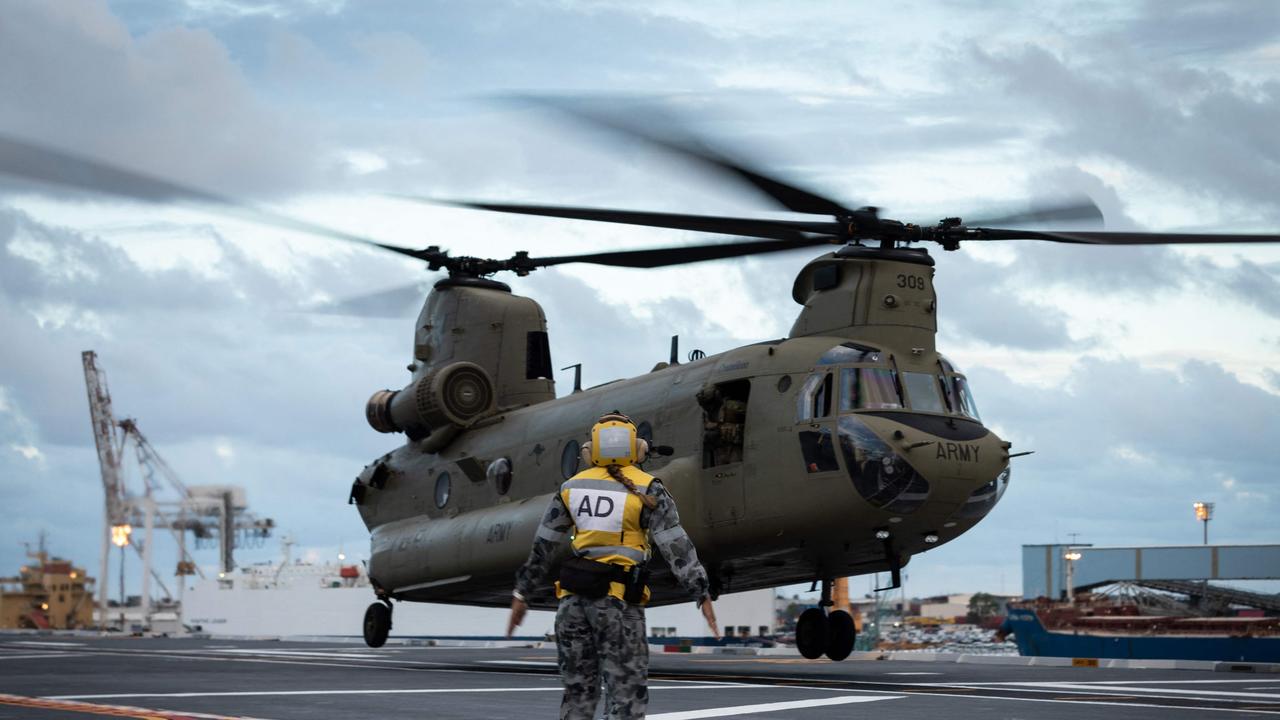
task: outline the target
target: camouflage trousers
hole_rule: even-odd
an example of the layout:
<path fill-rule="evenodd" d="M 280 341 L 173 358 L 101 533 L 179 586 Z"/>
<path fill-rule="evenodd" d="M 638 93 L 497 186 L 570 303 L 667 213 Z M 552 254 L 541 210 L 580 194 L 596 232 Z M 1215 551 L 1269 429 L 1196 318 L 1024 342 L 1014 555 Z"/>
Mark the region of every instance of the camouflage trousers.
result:
<path fill-rule="evenodd" d="M 557 611 L 555 629 L 559 667 L 564 687 L 560 716 L 561 720 L 592 720 L 599 700 L 602 681 L 605 689 L 605 720 L 637 720 L 645 716 L 647 704 L 648 649 L 643 606 L 629 604 L 612 597 L 593 599 L 570 595 L 561 599 Z"/>

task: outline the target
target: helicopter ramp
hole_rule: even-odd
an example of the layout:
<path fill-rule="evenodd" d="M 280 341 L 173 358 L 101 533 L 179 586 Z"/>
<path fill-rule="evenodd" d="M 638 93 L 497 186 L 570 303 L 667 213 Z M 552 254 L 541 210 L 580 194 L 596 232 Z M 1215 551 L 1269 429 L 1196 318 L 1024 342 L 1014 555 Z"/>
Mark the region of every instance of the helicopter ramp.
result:
<path fill-rule="evenodd" d="M 124 717 L 144 718 L 305 718 L 398 717 L 463 718 L 556 718 L 561 692 L 554 650 L 529 646 L 497 648 L 390 645 L 375 651 L 356 644 L 31 635 L 0 636 L 0 718 Z M 1016 659 L 961 662 L 862 659 L 836 663 L 787 657 L 655 653 L 651 659 L 649 720 L 687 720 L 724 717 L 812 720 L 867 717 L 935 720 L 939 717 L 1030 718 L 1054 720 L 1105 715 L 1110 718 L 1166 720 L 1170 717 L 1280 716 L 1280 672 L 1266 674 L 1267 666 L 1249 666 L 1250 674 L 1164 668 L 1131 669 L 1029 665 Z"/>

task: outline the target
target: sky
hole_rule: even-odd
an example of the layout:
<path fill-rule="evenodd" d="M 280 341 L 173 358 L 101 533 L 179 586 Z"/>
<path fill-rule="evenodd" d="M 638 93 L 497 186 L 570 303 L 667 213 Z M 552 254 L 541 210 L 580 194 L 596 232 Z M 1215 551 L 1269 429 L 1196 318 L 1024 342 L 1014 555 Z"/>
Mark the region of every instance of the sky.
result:
<path fill-rule="evenodd" d="M 200 0 L 17 2 L 0 18 L 0 98 L 0 137 L 24 139 L 394 244 L 501 258 L 521 249 L 543 256 L 707 241 L 694 233 L 487 214 L 405 201 L 399 194 L 777 217 L 758 195 L 655 150 L 561 121 L 518 96 L 588 96 L 612 108 L 655 107 L 765 168 L 846 202 L 880 206 L 887 217 L 919 222 L 1019 208 L 1037 199 L 1086 194 L 1103 210 L 1109 230 L 1278 232 L 1280 224 L 1280 5 L 1271 2 L 811 3 L 532 0 L 482 3 Z M 0 176 L 0 500 L 0 573 L 12 573 L 42 530 L 52 551 L 97 569 L 103 493 L 86 407 L 80 351 L 96 350 L 119 417 L 132 417 L 186 484 L 243 484 L 253 509 L 296 539 L 295 557 L 367 557 L 368 535 L 346 496 L 353 476 L 398 441 L 367 428 L 362 407 L 372 391 L 406 383 L 415 307 L 437 276 L 405 258 L 247 222 L 186 202 L 139 203 L 75 193 Z M 1102 545 L 1200 543 L 1192 502 L 1214 501 L 1213 542 L 1276 543 L 1280 491 L 1280 248 L 1260 246 L 1103 248 L 1012 242 L 936 252 L 941 350 L 968 374 L 986 424 L 1032 456 L 1015 459 L 1010 490 L 984 522 L 954 542 L 913 559 L 906 574 L 911 595 L 1020 589 L 1020 545 L 1074 540 Z M 786 334 L 798 311 L 788 292 L 796 272 L 818 252 L 802 251 L 648 271 L 569 266 L 505 280 L 546 308 L 555 367 L 582 362 L 585 385 L 641 373 L 666 356 L 669 335 L 709 354 Z M 369 301 L 391 318 L 361 318 L 313 312 L 317 306 L 416 284 Z M 629 329 L 625 357 L 590 341 L 603 323 Z M 243 562 L 276 557 L 275 541 L 240 553 Z"/>

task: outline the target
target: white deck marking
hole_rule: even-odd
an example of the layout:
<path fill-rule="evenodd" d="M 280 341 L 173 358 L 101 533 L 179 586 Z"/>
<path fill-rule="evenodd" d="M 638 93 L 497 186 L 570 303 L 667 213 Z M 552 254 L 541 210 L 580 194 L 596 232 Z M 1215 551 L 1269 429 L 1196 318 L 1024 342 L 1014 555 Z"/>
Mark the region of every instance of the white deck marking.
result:
<path fill-rule="evenodd" d="M 1111 685 L 1102 687 L 1088 683 L 1047 682 L 1045 683 L 1026 683 L 1022 687 L 1010 688 L 1016 690 L 1024 689 L 1033 690 L 1084 690 L 1094 692 L 1107 691 L 1111 694 L 1120 695 L 1138 693 L 1160 694 L 1167 697 L 1167 694 L 1180 695 L 1221 697 L 1222 699 L 1241 698 L 1241 701 L 1249 699 L 1280 699 L 1280 694 L 1198 689 L 1180 689 L 1164 687 L 1159 688 Z"/>
<path fill-rule="evenodd" d="M 890 672 L 885 675 L 904 676 L 926 676 L 943 675 L 939 672 Z"/>
<path fill-rule="evenodd" d="M 1138 679 L 1122 680 L 1094 680 L 1077 682 L 1075 684 L 1113 686 L 1126 686 L 1132 684 L 1152 685 L 1157 684 L 1170 684 L 1174 685 L 1189 684 L 1219 684 L 1280 683 L 1280 679 L 1274 680 L 1259 678 L 1252 679 L 1224 679 L 1202 680 L 1183 679 L 1173 680 Z M 1046 684 L 1024 681 L 1004 681 L 1002 682 L 967 682 L 962 684 L 968 686 L 1021 686 Z M 958 683 L 930 683 L 924 685 L 937 686 L 953 685 Z M 1060 681 L 1049 681 L 1048 685 Z"/>
<path fill-rule="evenodd" d="M 237 655 L 258 655 L 288 657 L 332 659 L 340 658 L 363 659 L 389 659 L 384 655 L 336 651 L 330 652 L 282 650 L 221 649 L 216 652 L 220 654 Z"/>
<path fill-rule="evenodd" d="M 248 697 L 271 696 L 404 694 L 508 693 L 513 692 L 564 692 L 558 682 L 555 686 L 503 688 L 499 687 L 453 688 L 361 689 L 323 690 L 243 691 L 208 692 L 142 693 L 44 696 L 49 700 L 86 700 L 140 698 Z M 764 688 L 776 686 L 747 685 L 732 683 L 706 685 L 652 685 L 648 690 L 685 690 L 754 687 Z M 817 691 L 822 688 L 810 688 Z"/>
<path fill-rule="evenodd" d="M 90 653 L 60 652 L 46 652 L 35 654 L 6 654 L 0 653 L 0 660 L 23 659 L 57 658 L 64 657 L 83 656 Z"/>
<path fill-rule="evenodd" d="M 533 661 L 511 660 L 479 660 L 478 663 L 487 664 L 528 666 L 551 667 L 558 667 L 557 662 L 549 661 Z"/>
<path fill-rule="evenodd" d="M 842 696 L 827 698 L 746 705 L 664 713 L 646 715 L 651 720 L 696 720 L 702 718 L 733 716 L 751 713 L 761 713 L 867 702 L 895 699 L 901 699 L 905 696 L 888 695 L 883 696 Z"/>

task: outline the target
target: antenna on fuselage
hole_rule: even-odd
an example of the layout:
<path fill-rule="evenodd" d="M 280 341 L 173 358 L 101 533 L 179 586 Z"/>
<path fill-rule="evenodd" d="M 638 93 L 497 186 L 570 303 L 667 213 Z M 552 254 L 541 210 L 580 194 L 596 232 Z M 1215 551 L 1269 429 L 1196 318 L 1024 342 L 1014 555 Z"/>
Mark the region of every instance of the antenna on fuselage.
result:
<path fill-rule="evenodd" d="M 670 354 L 669 365 L 673 366 L 680 364 L 678 357 L 678 350 L 679 344 L 678 340 L 679 336 L 674 334 L 671 338 Z"/>
<path fill-rule="evenodd" d="M 582 367 L 582 363 L 578 363 L 560 369 L 563 371 L 571 368 L 574 369 L 574 383 L 572 393 L 578 393 L 582 391 L 581 383 Z"/>

